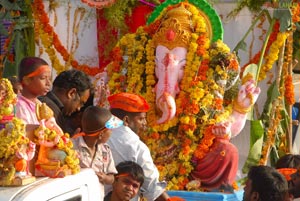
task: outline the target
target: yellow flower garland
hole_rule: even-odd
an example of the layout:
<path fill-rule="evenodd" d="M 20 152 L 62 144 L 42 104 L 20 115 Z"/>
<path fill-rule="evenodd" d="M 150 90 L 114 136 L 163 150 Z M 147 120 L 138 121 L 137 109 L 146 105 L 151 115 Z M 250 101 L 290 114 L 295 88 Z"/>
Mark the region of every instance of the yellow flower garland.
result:
<path fill-rule="evenodd" d="M 3 77 L 0 81 L 0 86 L 1 90 L 6 90 L 6 94 L 4 98 L 0 101 L 0 122 L 3 118 L 4 117 L 9 115 L 13 115 L 13 105 L 15 105 L 17 100 L 16 94 L 14 93 L 13 88 L 11 83 L 8 79 L 4 78 Z"/>
<path fill-rule="evenodd" d="M 223 99 L 215 96 L 216 92 L 219 94 L 224 94 L 224 86 L 220 86 L 217 82 L 219 80 L 226 80 L 229 76 L 229 65 L 223 66 L 217 63 L 219 56 L 222 55 L 228 60 L 236 59 L 230 53 L 230 49 L 219 40 L 210 48 L 210 41 L 207 35 L 206 26 L 204 19 L 201 15 L 196 7 L 187 3 L 182 3 L 192 14 L 192 23 L 196 28 L 192 34 L 190 43 L 188 48 L 187 61 L 184 71 L 184 75 L 179 86 L 181 90 L 177 96 L 176 101 L 177 112 L 175 117 L 167 123 L 157 125 L 156 121 L 160 115 L 155 108 L 155 100 L 154 89 L 157 79 L 155 76 L 155 47 L 151 39 L 151 32 L 155 33 L 156 26 L 163 19 L 165 11 L 172 8 L 172 5 L 165 9 L 153 24 L 152 30 L 150 25 L 147 27 L 139 28 L 136 34 L 128 34 L 123 37 L 113 51 L 115 55 L 116 60 L 108 66 L 108 74 L 110 79 L 108 84 L 112 94 L 122 91 L 132 92 L 144 96 L 151 107 L 147 114 L 147 120 L 150 128 L 148 133 L 141 137 L 146 143 L 150 149 L 154 160 L 160 172 L 160 178 L 168 181 L 168 189 L 177 190 L 182 190 L 189 181 L 188 176 L 194 167 L 192 161 L 192 157 L 202 158 L 209 150 L 213 142 L 214 136 L 211 132 L 211 126 L 228 118 L 231 113 L 231 107 L 223 108 Z M 142 52 L 146 53 L 146 58 L 141 59 L 140 54 Z M 172 155 L 163 157 L 163 150 Z"/>

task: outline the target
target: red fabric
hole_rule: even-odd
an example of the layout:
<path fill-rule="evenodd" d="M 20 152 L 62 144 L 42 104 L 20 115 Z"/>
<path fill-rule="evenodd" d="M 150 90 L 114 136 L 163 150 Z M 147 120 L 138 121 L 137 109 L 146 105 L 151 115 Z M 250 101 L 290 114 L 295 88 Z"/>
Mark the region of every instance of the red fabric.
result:
<path fill-rule="evenodd" d="M 141 26 L 144 26 L 146 23 L 149 15 L 153 10 L 154 9 L 149 6 L 145 5 L 138 5 L 140 6 L 136 6 L 132 11 L 132 15 L 126 17 L 126 23 L 129 28 L 129 32 L 132 33 L 136 32 L 137 28 Z"/>
<path fill-rule="evenodd" d="M 103 31 L 104 30 L 108 30 L 108 23 L 104 16 L 104 10 L 102 9 L 97 9 L 97 34 L 98 46 L 99 64 L 101 72 L 104 70 L 104 69 L 111 61 L 109 57 L 105 55 L 106 52 L 111 50 L 107 50 L 107 47 L 110 47 L 109 43 L 111 42 L 110 40 L 106 40 L 104 39 L 108 39 L 113 36 L 113 37 L 117 37 L 117 30 L 113 30 L 107 34 L 111 35 L 109 36 L 111 37 L 105 37 L 105 35 L 100 35 Z"/>
<path fill-rule="evenodd" d="M 191 176 L 195 179 L 199 179 L 201 182 L 201 187 L 212 189 L 220 187 L 223 184 L 228 184 L 230 185 L 234 183 L 236 175 L 238 168 L 238 152 L 237 148 L 226 139 L 216 138 L 210 152 L 203 158 L 198 161 L 196 166 L 194 170 L 192 171 Z"/>
<path fill-rule="evenodd" d="M 166 200 L 168 201 L 185 201 L 185 199 L 175 196 L 173 197 L 171 197 Z"/>
<path fill-rule="evenodd" d="M 103 32 L 106 30 L 110 30 L 111 28 L 108 24 L 107 20 L 105 18 L 104 13 L 104 9 L 97 9 L 97 33 L 98 47 L 99 61 L 100 71 L 102 72 L 106 66 L 110 63 L 112 58 L 109 56 L 109 52 L 112 50 L 107 48 L 112 48 L 111 42 L 110 38 L 117 38 L 117 30 L 113 30 L 110 32 Z M 127 16 L 126 19 L 126 23 L 129 28 L 129 32 L 134 33 L 139 26 L 141 26 L 145 25 L 149 14 L 153 11 L 153 8 L 149 6 L 145 5 L 139 5 L 134 8 L 131 16 Z"/>

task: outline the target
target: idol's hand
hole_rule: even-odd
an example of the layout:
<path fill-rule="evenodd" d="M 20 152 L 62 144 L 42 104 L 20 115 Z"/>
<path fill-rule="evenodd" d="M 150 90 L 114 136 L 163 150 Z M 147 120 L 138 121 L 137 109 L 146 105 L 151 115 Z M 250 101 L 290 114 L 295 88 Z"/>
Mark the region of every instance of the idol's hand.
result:
<path fill-rule="evenodd" d="M 252 79 L 251 79 L 248 81 L 240 87 L 237 99 L 234 101 L 233 106 L 233 110 L 234 110 L 240 113 L 248 113 L 252 105 L 256 102 L 259 95 L 261 91 L 260 88 L 255 85 L 255 81 Z"/>
<path fill-rule="evenodd" d="M 232 126 L 231 122 L 227 121 L 226 122 L 218 123 L 215 125 L 214 126 L 212 129 L 213 134 L 220 138 L 226 138 L 230 139 L 231 135 L 231 126 Z"/>

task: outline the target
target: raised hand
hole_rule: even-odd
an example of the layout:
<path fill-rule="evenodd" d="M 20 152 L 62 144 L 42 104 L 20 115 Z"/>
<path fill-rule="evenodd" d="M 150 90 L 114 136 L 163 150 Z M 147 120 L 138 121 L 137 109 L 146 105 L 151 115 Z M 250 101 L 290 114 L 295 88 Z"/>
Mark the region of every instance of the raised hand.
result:
<path fill-rule="evenodd" d="M 234 101 L 233 110 L 234 110 L 240 113 L 244 114 L 250 111 L 251 106 L 255 103 L 261 91 L 260 88 L 255 85 L 255 81 L 252 79 L 251 79 L 248 81 L 240 87 L 237 99 L 235 100 Z"/>

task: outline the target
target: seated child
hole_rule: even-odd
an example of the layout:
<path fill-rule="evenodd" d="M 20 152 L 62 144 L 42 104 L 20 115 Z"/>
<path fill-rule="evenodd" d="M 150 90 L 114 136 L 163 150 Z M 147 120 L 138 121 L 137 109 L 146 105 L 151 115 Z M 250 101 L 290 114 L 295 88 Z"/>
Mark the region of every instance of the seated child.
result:
<path fill-rule="evenodd" d="M 11 83 L 13 88 L 14 93 L 16 94 L 20 94 L 22 89 L 22 86 L 17 77 L 18 76 L 11 76 L 7 78 Z"/>
<path fill-rule="evenodd" d="M 116 168 L 118 172 L 119 173 L 115 175 L 115 179 L 113 184 L 112 185 L 112 191 L 106 195 L 104 201 L 128 201 L 134 197 L 138 192 L 144 181 L 144 173 L 142 167 L 136 163 L 132 161 L 125 161 L 120 163 L 116 166 Z"/>
<path fill-rule="evenodd" d="M 19 67 L 18 77 L 20 82 L 22 86 L 21 94 L 19 94 L 16 106 L 16 116 L 21 119 L 27 124 L 39 124 L 36 115 L 36 104 L 41 102 L 36 98 L 46 94 L 51 88 L 52 83 L 51 78 L 51 69 L 47 63 L 47 62 L 42 59 L 38 57 L 26 57 L 21 60 Z"/>
<path fill-rule="evenodd" d="M 123 124 L 123 122 L 111 114 L 109 110 L 104 108 L 101 108 L 97 106 L 89 106 L 84 110 L 82 117 L 82 128 L 83 132 L 77 134 L 72 137 L 72 140 L 74 145 L 74 149 L 78 151 L 80 160 L 80 168 L 93 168 L 97 175 L 101 184 L 102 189 L 101 190 L 104 198 L 104 184 L 112 184 L 114 180 L 114 176 L 117 172 L 115 166 L 109 146 L 106 143 L 111 134 L 111 129 L 116 128 Z"/>

